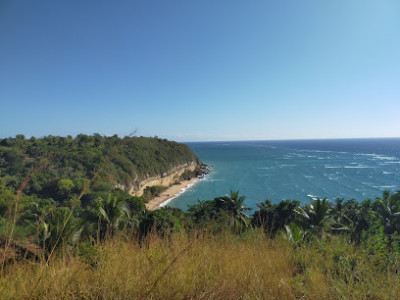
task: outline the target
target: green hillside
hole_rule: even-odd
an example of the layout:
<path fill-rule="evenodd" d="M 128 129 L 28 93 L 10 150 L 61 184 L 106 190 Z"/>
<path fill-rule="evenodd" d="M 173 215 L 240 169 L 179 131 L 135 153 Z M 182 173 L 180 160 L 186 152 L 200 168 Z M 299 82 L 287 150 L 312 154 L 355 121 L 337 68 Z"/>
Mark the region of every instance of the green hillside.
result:
<path fill-rule="evenodd" d="M 177 166 L 194 163 L 199 163 L 198 159 L 188 146 L 160 138 L 136 137 L 128 137 L 120 138 L 115 135 L 111 137 L 104 137 L 97 134 L 91 136 L 80 134 L 74 138 L 70 137 L 50 136 L 38 138 L 25 139 L 23 135 L 19 135 L 15 138 L 0 139 L 0 176 L 4 185 L 16 189 L 26 176 L 34 172 L 23 192 L 28 195 L 35 195 L 41 198 L 52 198 L 56 200 L 64 200 L 74 194 L 79 194 L 85 182 L 91 178 L 102 168 L 95 182 L 91 186 L 92 190 L 103 191 L 110 190 L 117 184 L 125 186 L 133 186 L 148 177 L 161 176 Z"/>

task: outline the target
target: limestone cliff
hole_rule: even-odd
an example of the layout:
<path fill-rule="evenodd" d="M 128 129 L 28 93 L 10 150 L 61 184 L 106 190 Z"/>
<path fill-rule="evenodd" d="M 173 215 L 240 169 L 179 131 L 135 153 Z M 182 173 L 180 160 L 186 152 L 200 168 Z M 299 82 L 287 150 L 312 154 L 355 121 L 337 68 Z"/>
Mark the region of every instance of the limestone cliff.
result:
<path fill-rule="evenodd" d="M 127 191 L 132 195 L 141 196 L 144 190 L 148 186 L 154 186 L 156 185 L 169 186 L 180 181 L 180 177 L 186 170 L 193 171 L 197 168 L 202 166 L 201 162 L 195 161 L 193 162 L 177 166 L 164 173 L 161 175 L 149 177 L 145 179 L 138 181 L 134 182 L 131 186 L 127 187 L 119 184 L 116 186 Z"/>

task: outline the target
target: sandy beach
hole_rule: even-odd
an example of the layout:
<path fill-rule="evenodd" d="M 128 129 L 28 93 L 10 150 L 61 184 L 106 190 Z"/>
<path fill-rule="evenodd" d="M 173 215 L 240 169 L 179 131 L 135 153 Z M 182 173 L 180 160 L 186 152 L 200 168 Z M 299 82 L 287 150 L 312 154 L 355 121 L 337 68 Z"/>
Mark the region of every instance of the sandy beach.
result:
<path fill-rule="evenodd" d="M 174 197 L 185 189 L 189 186 L 198 181 L 202 179 L 200 178 L 195 177 L 190 180 L 187 180 L 183 181 L 179 184 L 172 185 L 158 196 L 154 198 L 147 203 L 146 204 L 147 209 L 152 210 L 159 208 L 161 204 Z"/>

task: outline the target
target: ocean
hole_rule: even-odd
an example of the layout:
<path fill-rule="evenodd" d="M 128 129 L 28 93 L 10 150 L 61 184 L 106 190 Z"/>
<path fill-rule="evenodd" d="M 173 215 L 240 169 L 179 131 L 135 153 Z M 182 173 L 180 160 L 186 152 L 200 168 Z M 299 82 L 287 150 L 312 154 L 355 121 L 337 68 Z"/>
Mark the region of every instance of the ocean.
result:
<path fill-rule="evenodd" d="M 284 199 L 299 200 L 303 203 L 309 203 L 311 197 L 327 198 L 330 202 L 338 198 L 362 200 L 375 198 L 382 195 L 383 190 L 395 191 L 400 190 L 400 138 L 381 138 L 377 139 L 347 139 L 313 140 L 261 141 L 187 143 L 203 162 L 211 166 L 211 173 L 167 203 L 168 206 L 176 207 L 187 210 L 189 204 L 195 204 L 198 200 L 210 200 L 218 196 L 224 196 L 232 190 L 239 190 L 241 195 L 246 196 L 246 205 L 252 209 L 257 209 L 257 203 L 263 202 L 267 198 L 276 203 Z"/>

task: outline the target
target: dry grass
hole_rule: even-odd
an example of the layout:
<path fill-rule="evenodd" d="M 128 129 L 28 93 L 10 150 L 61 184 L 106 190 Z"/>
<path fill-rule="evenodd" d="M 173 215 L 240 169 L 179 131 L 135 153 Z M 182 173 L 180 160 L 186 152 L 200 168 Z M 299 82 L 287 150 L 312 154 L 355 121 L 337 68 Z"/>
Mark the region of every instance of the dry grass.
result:
<path fill-rule="evenodd" d="M 163 239 L 153 236 L 141 245 L 135 242 L 129 242 L 113 239 L 102 245 L 94 247 L 96 255 L 89 257 L 79 257 L 73 249 L 52 258 L 48 265 L 26 261 L 7 266 L 0 278 L 0 299 L 26 299 L 34 291 L 32 299 L 240 299 L 367 299 L 395 299 L 400 297 L 400 282 L 397 273 L 384 270 L 380 271 L 353 246 L 344 244 L 339 240 L 330 241 L 326 246 L 294 249 L 286 240 L 278 238 L 271 241 L 255 230 L 244 237 L 237 237 L 230 235 L 191 237 L 181 234 Z M 352 258 L 357 260 L 356 265 L 352 264 Z"/>

